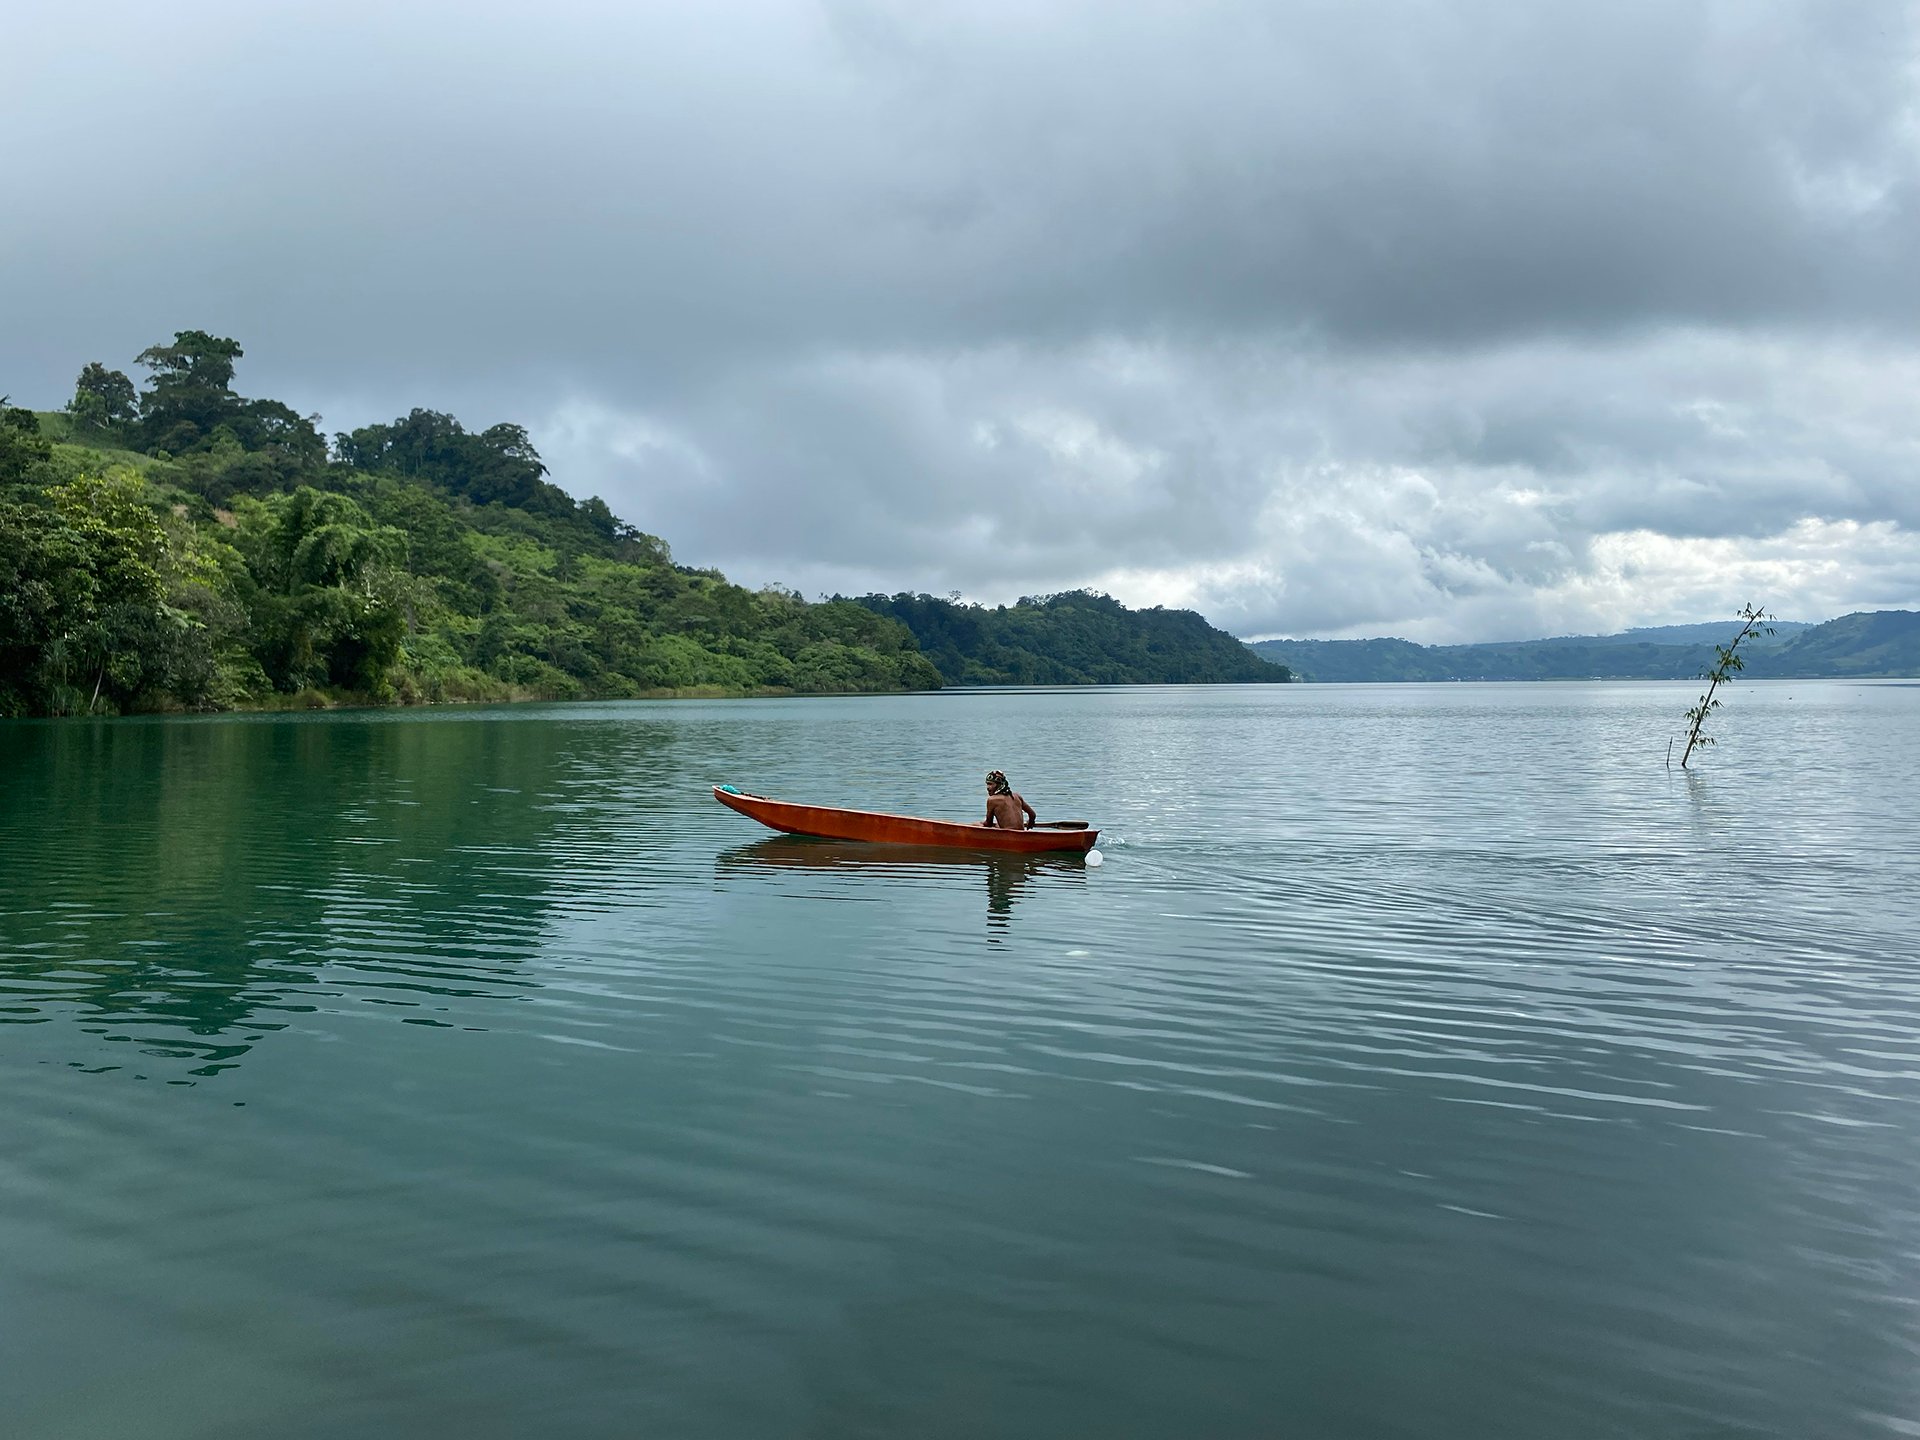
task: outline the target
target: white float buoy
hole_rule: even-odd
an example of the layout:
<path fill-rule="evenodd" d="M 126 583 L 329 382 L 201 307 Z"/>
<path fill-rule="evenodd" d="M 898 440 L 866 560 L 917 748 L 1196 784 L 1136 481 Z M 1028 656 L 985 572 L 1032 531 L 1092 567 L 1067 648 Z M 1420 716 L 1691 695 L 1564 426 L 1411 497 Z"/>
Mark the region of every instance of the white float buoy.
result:
<path fill-rule="evenodd" d="M 1103 862 L 1103 857 L 1101 853 L 1098 849 L 1089 849 L 1086 853 L 1086 863 L 1090 866 L 1100 866 Z"/>

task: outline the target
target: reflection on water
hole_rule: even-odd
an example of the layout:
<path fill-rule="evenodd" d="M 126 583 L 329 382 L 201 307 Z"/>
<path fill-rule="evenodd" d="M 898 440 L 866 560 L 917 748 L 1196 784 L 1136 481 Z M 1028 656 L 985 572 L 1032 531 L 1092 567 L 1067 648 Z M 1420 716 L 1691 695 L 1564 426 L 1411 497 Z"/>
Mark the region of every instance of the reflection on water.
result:
<path fill-rule="evenodd" d="M 1082 852 L 1065 852 L 1019 855 L 947 847 L 865 843 L 779 834 L 723 852 L 715 861 L 718 874 L 765 867 L 858 872 L 862 877 L 883 884 L 909 888 L 899 891 L 904 902 L 911 903 L 910 887 L 929 878 L 964 870 L 976 871 L 982 876 L 987 900 L 987 922 L 990 933 L 1006 931 L 1016 900 L 1037 876 L 1084 879 L 1087 866 Z"/>
<path fill-rule="evenodd" d="M 131 1065 L 177 1082 L 218 1076 L 298 1016 L 327 1012 L 346 1002 L 379 1007 L 410 1023 L 433 1025 L 441 997 L 513 994 L 530 986 L 520 966 L 537 941 L 552 891 L 554 808 L 528 804 L 523 786 L 556 780 L 573 748 L 549 727 L 342 723 L 293 717 L 286 723 L 36 725 L 9 729 L 9 763 L 0 778 L 0 823 L 9 839 L 0 892 L 8 1003 L 0 1008 L 0 1024 L 39 1025 L 62 1019 L 108 1047 L 73 1063 L 101 1071 Z M 151 1061 L 192 1061 L 178 1071 Z"/>
<path fill-rule="evenodd" d="M 1693 686 L 1249 687 L 0 726 L 0 1305 L 7 1440 L 507 1436 L 1348 1437 L 1880 1436 L 1919 1433 L 1920 1001 L 1910 914 L 1920 883 L 1920 689 L 1743 685 L 1706 760 L 1676 779 L 1661 758 Z M 1008 767 L 1035 805 L 1100 823 L 1107 862 L 772 838 L 710 801 L 713 780 L 898 813 L 971 814 L 987 767 Z"/>

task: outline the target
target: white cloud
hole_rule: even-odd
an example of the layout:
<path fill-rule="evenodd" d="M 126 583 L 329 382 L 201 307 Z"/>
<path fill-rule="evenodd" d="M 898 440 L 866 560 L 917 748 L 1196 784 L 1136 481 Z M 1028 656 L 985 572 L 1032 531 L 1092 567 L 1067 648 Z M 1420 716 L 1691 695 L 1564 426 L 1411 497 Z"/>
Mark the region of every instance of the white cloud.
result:
<path fill-rule="evenodd" d="M 1686 331 L 1622 341 L 1526 343 L 1467 353 L 1388 355 L 1303 346 L 1294 336 L 1199 349 L 1162 342 L 875 357 L 825 357 L 719 380 L 711 396 L 689 396 L 674 440 L 633 444 L 616 411 L 548 427 L 556 468 L 675 542 L 680 554 L 751 580 L 780 579 L 809 590 L 958 590 L 988 602 L 1088 584 L 1133 603 L 1190 604 L 1239 634 L 1396 634 L 1433 641 L 1517 637 L 1718 615 L 1754 595 L 1781 613 L 1821 619 L 1857 606 L 1920 603 L 1908 554 L 1920 517 L 1911 477 L 1920 463 L 1920 429 L 1907 398 L 1920 390 L 1920 352 L 1863 340 Z M 701 456 L 697 477 L 675 457 Z"/>

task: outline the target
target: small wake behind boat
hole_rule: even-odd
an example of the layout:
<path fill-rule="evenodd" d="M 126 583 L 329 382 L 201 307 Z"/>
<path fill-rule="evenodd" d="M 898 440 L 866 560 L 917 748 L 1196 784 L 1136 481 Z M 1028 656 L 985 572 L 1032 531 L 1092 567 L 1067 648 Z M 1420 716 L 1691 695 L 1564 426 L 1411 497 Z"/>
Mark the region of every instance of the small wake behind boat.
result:
<path fill-rule="evenodd" d="M 714 798 L 722 804 L 773 829 L 787 833 L 835 839 L 911 845 L 928 845 L 1019 853 L 1092 850 L 1100 833 L 1081 822 L 1059 822 L 1024 830 L 1012 830 L 967 823 L 778 801 L 726 786 L 714 786 Z"/>

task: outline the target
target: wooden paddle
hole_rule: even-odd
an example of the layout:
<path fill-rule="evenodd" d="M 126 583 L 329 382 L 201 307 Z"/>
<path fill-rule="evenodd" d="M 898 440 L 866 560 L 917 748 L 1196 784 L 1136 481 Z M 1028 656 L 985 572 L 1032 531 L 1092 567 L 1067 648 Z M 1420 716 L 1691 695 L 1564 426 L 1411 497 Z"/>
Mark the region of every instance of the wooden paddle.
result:
<path fill-rule="evenodd" d="M 1088 822 L 1081 820 L 1057 820 L 1045 822 L 1035 822 L 1031 828 L 1054 828 L 1070 830 L 1083 830 L 1088 828 Z"/>

